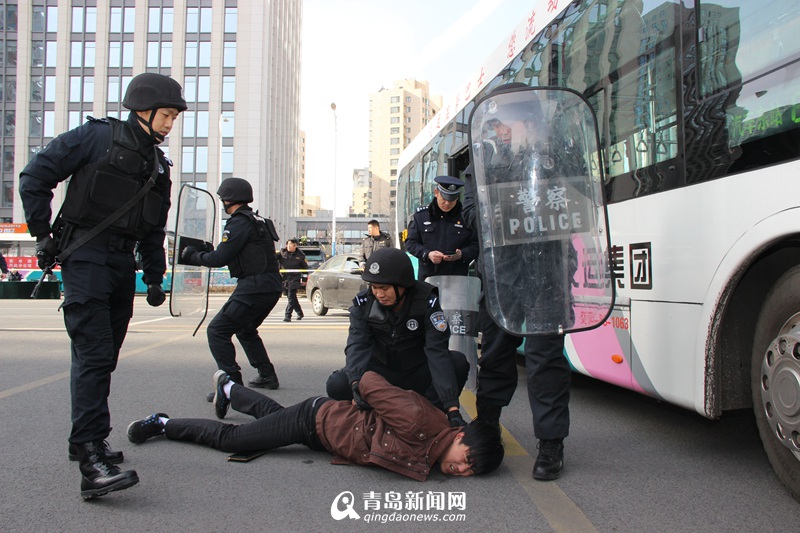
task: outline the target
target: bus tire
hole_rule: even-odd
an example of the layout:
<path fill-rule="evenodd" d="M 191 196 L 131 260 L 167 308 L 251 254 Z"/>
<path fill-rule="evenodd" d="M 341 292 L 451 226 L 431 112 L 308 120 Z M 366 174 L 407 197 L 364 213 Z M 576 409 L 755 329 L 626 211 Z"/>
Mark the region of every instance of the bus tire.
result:
<path fill-rule="evenodd" d="M 314 289 L 311 294 L 311 298 L 312 309 L 315 314 L 319 316 L 323 316 L 327 314 L 328 309 L 324 304 L 322 293 L 319 289 Z"/>
<path fill-rule="evenodd" d="M 751 364 L 751 389 L 756 423 L 764 449 L 772 466 L 779 478 L 793 494 L 795 498 L 800 499 L 800 266 L 795 266 L 781 276 L 768 293 L 756 323 Z"/>

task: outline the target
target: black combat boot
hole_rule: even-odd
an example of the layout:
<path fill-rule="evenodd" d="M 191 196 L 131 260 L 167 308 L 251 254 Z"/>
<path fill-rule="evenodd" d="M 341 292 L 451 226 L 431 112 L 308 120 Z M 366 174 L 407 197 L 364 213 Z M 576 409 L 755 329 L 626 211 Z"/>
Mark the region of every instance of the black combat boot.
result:
<path fill-rule="evenodd" d="M 560 478 L 563 468 L 563 439 L 555 439 L 551 440 L 541 439 L 537 445 L 539 451 L 532 474 L 534 479 L 541 480 L 554 480 Z"/>
<path fill-rule="evenodd" d="M 123 451 L 114 451 L 110 449 L 108 442 L 104 440 L 102 443 L 105 455 L 112 464 L 121 464 L 124 460 Z M 74 444 L 70 443 L 68 447 L 68 457 L 70 461 L 78 461 L 78 447 Z"/>
<path fill-rule="evenodd" d="M 79 468 L 82 475 L 81 484 L 81 496 L 86 499 L 102 496 L 110 492 L 125 489 L 137 484 L 139 480 L 137 474 L 134 470 L 123 471 L 109 461 L 104 452 L 103 440 L 76 445 L 78 454 Z"/>
<path fill-rule="evenodd" d="M 261 388 L 274 390 L 279 388 L 279 382 L 276 374 L 274 372 L 271 374 L 263 374 L 259 373 L 258 377 L 248 382 L 248 386 L 255 388 Z"/>
<path fill-rule="evenodd" d="M 488 404 L 479 400 L 476 403 L 477 415 L 476 419 L 493 425 L 499 427 L 499 421 L 501 414 L 502 408 L 501 406 Z"/>

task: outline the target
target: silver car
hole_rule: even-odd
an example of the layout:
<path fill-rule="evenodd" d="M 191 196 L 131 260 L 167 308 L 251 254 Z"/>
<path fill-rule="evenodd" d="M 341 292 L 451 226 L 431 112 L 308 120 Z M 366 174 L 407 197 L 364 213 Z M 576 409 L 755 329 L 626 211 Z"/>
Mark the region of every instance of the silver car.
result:
<path fill-rule="evenodd" d="M 356 294 L 368 287 L 367 283 L 361 279 L 362 270 L 359 266 L 359 256 L 348 254 L 343 254 L 332 257 L 324 263 L 316 270 L 309 275 L 306 291 L 311 302 L 314 313 L 320 316 L 326 315 L 330 308 L 341 309 L 349 309 Z"/>

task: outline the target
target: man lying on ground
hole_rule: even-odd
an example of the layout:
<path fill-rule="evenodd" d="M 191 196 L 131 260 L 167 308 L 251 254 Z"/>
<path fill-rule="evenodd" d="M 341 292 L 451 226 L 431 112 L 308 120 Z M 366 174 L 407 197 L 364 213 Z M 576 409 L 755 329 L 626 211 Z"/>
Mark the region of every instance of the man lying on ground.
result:
<path fill-rule="evenodd" d="M 327 450 L 334 455 L 333 464 L 375 465 L 420 481 L 425 481 L 434 463 L 438 462 L 443 473 L 456 476 L 468 476 L 488 473 L 500 466 L 504 453 L 498 427 L 487 423 L 475 422 L 464 427 L 451 428 L 446 415 L 419 394 L 390 385 L 385 378 L 374 372 L 366 372 L 359 383 L 360 393 L 371 409 L 362 410 L 352 401 L 335 401 L 323 396 L 311 398 L 286 408 L 261 393 L 234 383 L 222 370 L 214 374 L 216 392 L 213 404 L 219 418 L 223 418 L 229 407 L 257 419 L 239 426 L 208 419 L 171 419 L 164 413 L 155 413 L 144 419 L 132 422 L 128 428 L 128 438 L 135 445 L 162 434 L 168 439 L 200 443 L 228 453 L 247 453 L 273 449 L 294 444 L 302 444 L 314 450 Z"/>

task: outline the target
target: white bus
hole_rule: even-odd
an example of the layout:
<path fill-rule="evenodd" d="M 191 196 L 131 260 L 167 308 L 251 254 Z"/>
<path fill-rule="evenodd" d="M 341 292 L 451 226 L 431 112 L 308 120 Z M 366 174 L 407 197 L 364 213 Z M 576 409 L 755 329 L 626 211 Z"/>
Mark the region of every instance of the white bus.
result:
<path fill-rule="evenodd" d="M 516 81 L 532 86 L 564 86 L 584 95 L 596 112 L 603 156 L 611 243 L 609 262 L 618 296 L 611 316 L 603 327 L 567 336 L 567 357 L 576 371 L 693 410 L 707 418 L 719 418 L 725 410 L 753 408 L 764 447 L 777 475 L 800 498 L 800 327 L 800 239 L 800 10 L 795 0 L 539 0 L 509 36 L 403 152 L 398 167 L 396 232 L 401 236 L 415 208 L 431 202 L 435 175 L 461 176 L 469 161 L 468 120 L 476 100 L 498 86 Z"/>

